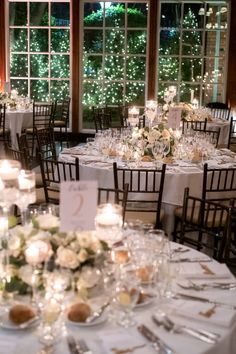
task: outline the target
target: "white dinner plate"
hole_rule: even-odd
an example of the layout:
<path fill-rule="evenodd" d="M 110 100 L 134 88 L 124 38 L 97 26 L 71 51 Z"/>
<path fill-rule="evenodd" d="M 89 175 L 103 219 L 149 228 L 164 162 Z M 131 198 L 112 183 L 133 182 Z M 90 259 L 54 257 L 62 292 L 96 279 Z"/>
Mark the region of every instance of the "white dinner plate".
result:
<path fill-rule="evenodd" d="M 73 326 L 82 327 L 90 327 L 99 325 L 103 323 L 107 320 L 107 314 L 105 313 L 103 314 L 99 317 L 93 321 L 89 323 L 83 322 L 78 322 L 72 321 L 67 318 L 67 323 L 73 325 Z"/>
<path fill-rule="evenodd" d="M 19 331 L 30 329 L 36 327 L 39 323 L 39 317 L 35 318 L 35 321 L 30 321 L 28 325 L 24 327 L 24 326 L 19 325 L 15 324 L 11 321 L 10 320 L 8 316 L 8 313 L 6 313 L 2 315 L 0 321 L 0 328 L 6 329 L 9 330 Z"/>

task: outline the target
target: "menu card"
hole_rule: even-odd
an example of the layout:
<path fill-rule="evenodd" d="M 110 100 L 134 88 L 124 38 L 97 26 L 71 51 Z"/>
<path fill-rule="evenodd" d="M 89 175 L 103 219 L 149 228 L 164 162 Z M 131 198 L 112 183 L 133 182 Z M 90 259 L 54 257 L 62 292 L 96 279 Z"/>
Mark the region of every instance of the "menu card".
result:
<path fill-rule="evenodd" d="M 65 232 L 73 231 L 78 230 L 91 230 L 95 228 L 95 224 L 94 222 L 96 213 L 97 203 L 97 190 L 98 188 L 97 181 L 62 181 L 60 187 L 60 231 Z"/>
<path fill-rule="evenodd" d="M 170 107 L 168 117 L 168 124 L 169 128 L 175 129 L 179 129 L 180 125 L 181 117 L 181 112 L 182 112 L 181 108 L 177 107 Z"/>

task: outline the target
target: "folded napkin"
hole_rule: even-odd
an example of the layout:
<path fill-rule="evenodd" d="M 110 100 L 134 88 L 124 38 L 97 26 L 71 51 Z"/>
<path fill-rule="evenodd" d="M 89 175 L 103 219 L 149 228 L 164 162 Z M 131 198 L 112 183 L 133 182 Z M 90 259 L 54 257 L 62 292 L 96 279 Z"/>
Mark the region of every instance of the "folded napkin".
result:
<path fill-rule="evenodd" d="M 103 331 L 99 335 L 100 340 L 101 338 L 103 349 L 103 354 L 120 354 L 132 352 L 136 354 L 142 354 L 146 353 L 145 348 L 147 349 L 148 346 L 143 339 L 139 337 L 139 336 L 136 332 L 131 330 L 127 331 L 122 329 L 118 330 Z"/>
<path fill-rule="evenodd" d="M 231 277 L 231 273 L 230 272 L 225 264 L 220 264 L 216 262 L 199 262 L 193 263 L 195 262 L 191 263 L 181 263 L 180 270 L 180 274 L 185 277 L 188 278 L 197 279 L 195 278 L 204 279 L 214 279 L 227 278 Z"/>
<path fill-rule="evenodd" d="M 204 322 L 225 327 L 230 327 L 232 323 L 236 320 L 236 311 L 225 307 L 208 303 L 186 300 L 176 300 L 171 303 L 167 305 L 172 314 Z"/>

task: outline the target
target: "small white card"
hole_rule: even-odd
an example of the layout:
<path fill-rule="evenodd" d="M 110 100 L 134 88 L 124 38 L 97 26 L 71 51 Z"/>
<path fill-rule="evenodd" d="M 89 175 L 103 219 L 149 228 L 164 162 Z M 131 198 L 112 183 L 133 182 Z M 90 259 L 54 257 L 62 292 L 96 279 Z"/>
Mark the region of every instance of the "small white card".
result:
<path fill-rule="evenodd" d="M 181 117 L 181 112 L 182 112 L 181 108 L 177 107 L 170 107 L 168 117 L 168 124 L 169 128 L 175 129 L 179 129 L 180 125 Z"/>
<path fill-rule="evenodd" d="M 60 231 L 65 232 L 73 231 L 78 230 L 93 230 L 95 227 L 95 219 L 97 204 L 97 190 L 98 188 L 97 181 L 62 181 L 60 187 Z"/>

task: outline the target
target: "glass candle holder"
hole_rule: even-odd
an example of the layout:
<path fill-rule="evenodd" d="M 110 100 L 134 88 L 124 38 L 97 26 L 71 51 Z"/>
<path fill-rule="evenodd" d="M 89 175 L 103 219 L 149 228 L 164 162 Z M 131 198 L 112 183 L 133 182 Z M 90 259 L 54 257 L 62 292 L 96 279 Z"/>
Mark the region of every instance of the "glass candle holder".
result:
<path fill-rule="evenodd" d="M 112 204 L 108 203 L 106 204 L 102 204 L 97 207 L 97 211 L 95 219 L 95 224 L 96 230 L 99 236 L 109 243 L 109 245 L 111 245 L 116 242 L 120 235 L 121 229 L 122 229 L 123 219 L 123 211 L 122 206 L 121 206 L 117 204 Z"/>
<path fill-rule="evenodd" d="M 147 119 L 148 119 L 150 126 L 151 126 L 153 122 L 157 115 L 157 101 L 149 100 L 147 100 L 146 103 L 145 111 Z"/>
<path fill-rule="evenodd" d="M 27 224 L 28 220 L 29 220 L 28 213 L 28 205 L 36 202 L 36 188 L 35 190 L 36 181 L 35 172 L 28 170 L 21 170 L 19 176 L 18 175 L 19 190 L 19 194 L 18 205 L 21 210 L 21 220 L 23 225 Z"/>
<path fill-rule="evenodd" d="M 131 127 L 134 127 L 138 125 L 139 121 L 139 109 L 135 107 L 132 107 L 128 109 L 128 122 Z"/>

